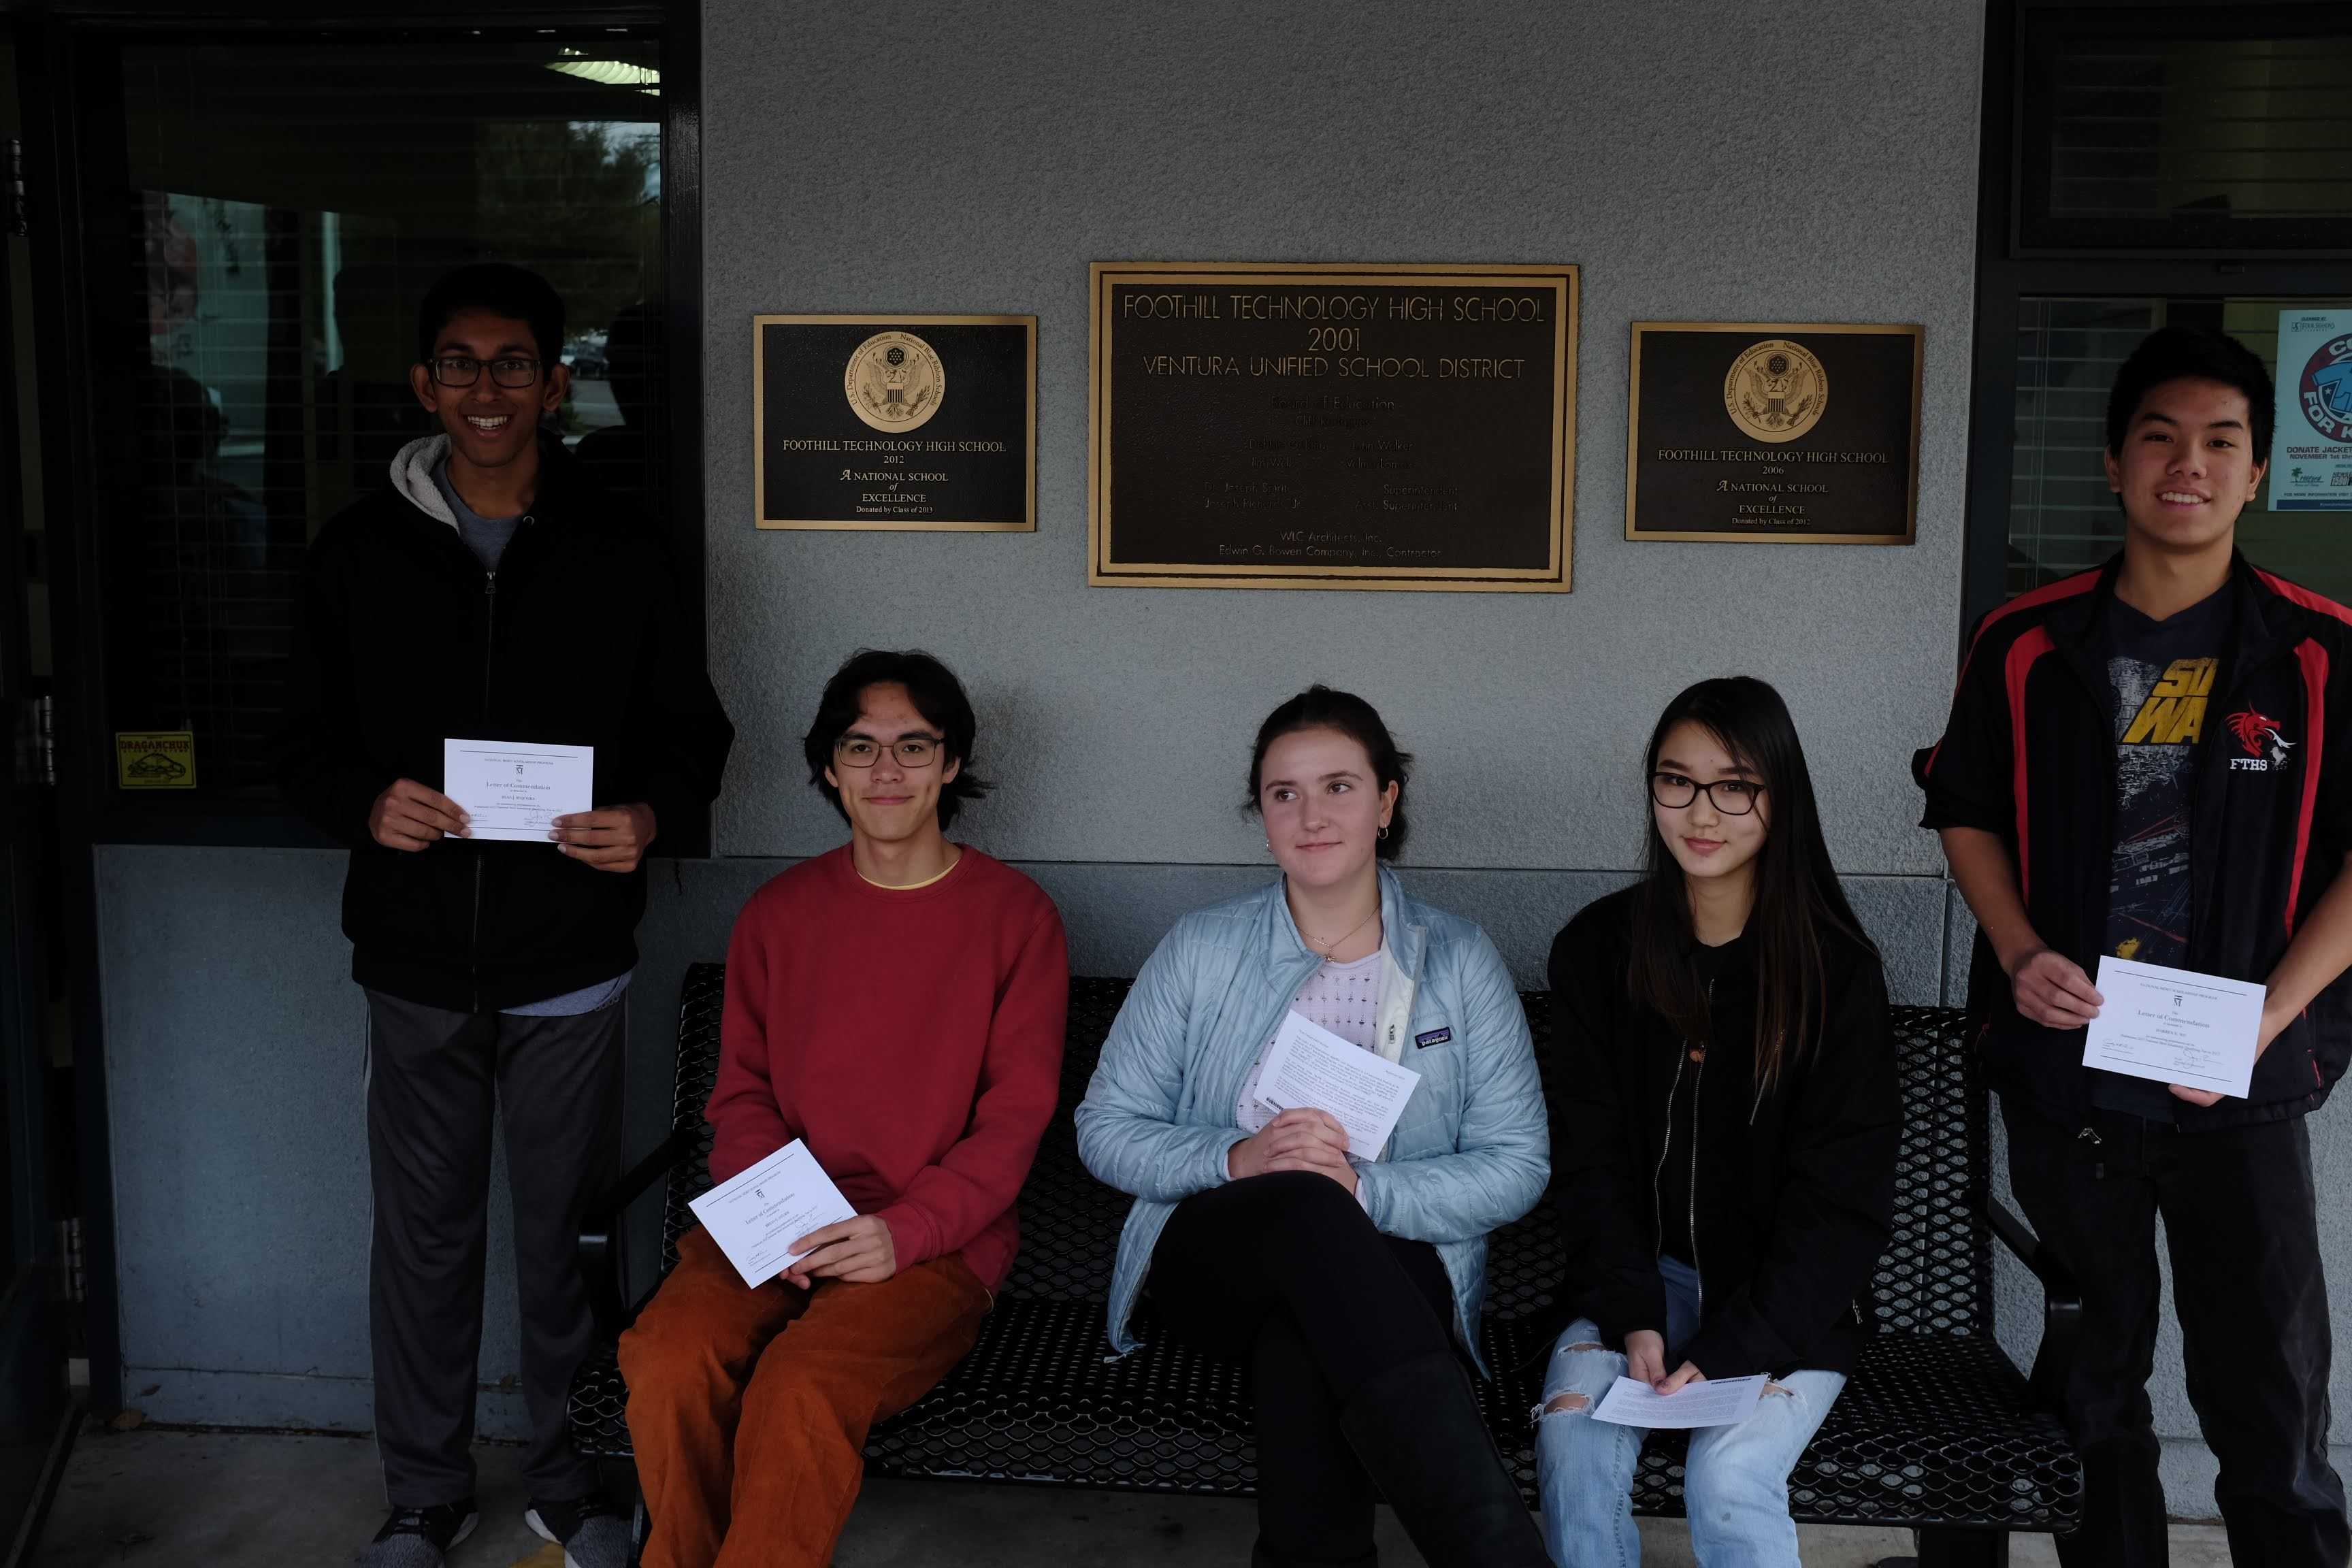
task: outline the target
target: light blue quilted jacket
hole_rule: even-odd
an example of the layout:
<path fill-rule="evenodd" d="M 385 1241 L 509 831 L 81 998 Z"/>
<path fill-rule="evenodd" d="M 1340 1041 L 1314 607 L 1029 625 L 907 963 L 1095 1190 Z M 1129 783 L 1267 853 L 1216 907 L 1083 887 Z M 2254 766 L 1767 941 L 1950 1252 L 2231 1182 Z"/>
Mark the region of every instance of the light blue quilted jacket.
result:
<path fill-rule="evenodd" d="M 1456 1335 L 1475 1357 L 1484 1294 L 1487 1233 L 1525 1215 L 1541 1197 L 1549 1174 L 1547 1119 L 1522 1005 L 1502 958 L 1477 925 L 1411 899 L 1385 866 L 1379 872 L 1384 938 L 1379 1049 L 1422 1076 L 1380 1161 L 1354 1161 L 1364 1206 L 1380 1232 L 1435 1245 L 1454 1289 Z M 1278 879 L 1265 889 L 1181 918 L 1143 967 L 1111 1029 L 1075 1121 L 1081 1159 L 1099 1180 L 1136 1196 L 1120 1240 L 1108 1305 L 1109 1341 L 1123 1354 L 1138 1346 L 1128 1323 L 1164 1223 L 1178 1201 L 1228 1181 L 1227 1150 L 1243 1138 L 1234 1114 L 1243 1083 L 1298 990 L 1322 961 L 1300 939 Z"/>

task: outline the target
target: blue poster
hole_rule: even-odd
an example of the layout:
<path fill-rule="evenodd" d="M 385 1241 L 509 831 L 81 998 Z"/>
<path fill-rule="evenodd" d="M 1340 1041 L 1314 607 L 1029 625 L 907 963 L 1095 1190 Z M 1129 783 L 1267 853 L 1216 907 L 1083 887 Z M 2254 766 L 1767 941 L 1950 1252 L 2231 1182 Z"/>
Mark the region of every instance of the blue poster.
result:
<path fill-rule="evenodd" d="M 2282 310 L 2279 324 L 2274 427 L 2269 477 L 2272 510 L 2352 510 L 2352 310 Z"/>

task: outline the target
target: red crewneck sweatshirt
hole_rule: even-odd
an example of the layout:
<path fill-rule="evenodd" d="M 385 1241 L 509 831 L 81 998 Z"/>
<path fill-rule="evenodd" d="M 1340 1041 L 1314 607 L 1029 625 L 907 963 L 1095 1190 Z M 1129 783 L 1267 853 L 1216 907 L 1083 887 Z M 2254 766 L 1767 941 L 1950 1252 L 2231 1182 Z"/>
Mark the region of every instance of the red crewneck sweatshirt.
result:
<path fill-rule="evenodd" d="M 915 889 L 882 889 L 858 876 L 846 846 L 783 872 L 755 893 L 736 921 L 729 952 L 719 1072 L 705 1117 L 715 1128 L 710 1175 L 721 1183 L 799 1136 L 853 1206 L 888 1225 L 899 1268 L 957 1251 L 992 1293 L 1003 1283 L 1019 1243 L 1015 1200 L 1056 1103 L 1067 999 L 1067 952 L 1063 924 L 1050 899 L 1027 877 L 968 847 L 945 878 Z"/>

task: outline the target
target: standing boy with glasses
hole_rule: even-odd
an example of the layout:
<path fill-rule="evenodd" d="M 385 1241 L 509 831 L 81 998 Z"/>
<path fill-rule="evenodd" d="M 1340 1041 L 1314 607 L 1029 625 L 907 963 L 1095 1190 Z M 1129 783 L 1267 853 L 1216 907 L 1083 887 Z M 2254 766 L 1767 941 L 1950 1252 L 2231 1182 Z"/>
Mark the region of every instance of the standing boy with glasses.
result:
<path fill-rule="evenodd" d="M 1019 1241 L 1014 1202 L 1056 1101 L 1067 989 L 1064 926 L 1046 894 L 1022 874 L 944 836 L 962 803 L 986 789 L 970 772 L 976 720 L 955 676 L 925 653 L 862 651 L 828 682 L 803 745 L 812 782 L 849 822 L 850 843 L 781 874 L 755 894 L 738 919 L 730 948 L 719 1073 L 709 1105 L 712 1182 L 722 1183 L 799 1138 L 859 1214 L 792 1243 L 806 1252 L 785 1275 L 750 1288 L 703 1229 L 680 1238 L 678 1265 L 619 1346 L 630 1394 L 627 1417 L 651 1523 L 645 1568 L 824 1568 L 857 1494 L 870 1424 L 919 1400 L 970 1350 Z"/>
<path fill-rule="evenodd" d="M 493 1118 L 505 1129 L 521 1321 L 521 1375 L 531 1433 L 524 1462 L 531 1528 L 564 1546 L 572 1568 L 623 1568 L 628 1534 L 570 1441 L 567 1391 L 593 1331 L 589 1297 L 575 1261 L 579 1219 L 618 1142 L 625 1006 L 646 895 L 641 859 L 661 827 L 691 816 L 716 796 L 731 738 L 653 527 L 590 481 L 541 424 L 565 396 L 562 301 L 541 278 L 509 265 L 478 265 L 445 276 L 424 299 L 412 389 L 441 433 L 409 443 L 393 461 L 390 485 L 328 522 L 310 551 L 284 788 L 320 826 L 352 847 L 342 917 L 369 1010 L 366 1100 L 373 1213 L 369 1285 L 377 1435 L 392 1514 L 361 1560 L 371 1568 L 436 1568 L 476 1522 L 473 1457 Z M 557 818 L 548 844 L 471 841 L 466 812 L 442 791 L 445 742 L 452 738 L 591 745 L 597 809 Z"/>
<path fill-rule="evenodd" d="M 1970 987 L 1990 1084 L 2000 1093 L 2013 1191 L 2029 1221 L 2080 1285 L 2085 1323 L 2060 1399 L 2085 1473 L 2082 1524 L 2058 1542 L 2065 1564 L 2165 1563 L 2166 1513 L 2148 1397 L 2160 1295 L 2155 1224 L 2162 1216 L 2190 1399 L 2220 1468 L 2214 1494 L 2238 1563 L 2341 1568 L 2348 1557 L 2345 1491 L 2328 1458 L 2330 1328 L 2305 1115 L 2322 1105 L 2352 1054 L 2352 878 L 2343 874 L 2352 833 L 2352 610 L 2253 566 L 2235 552 L 2235 524 L 2261 485 L 2273 405 L 2270 377 L 2252 353 L 2218 331 L 2168 327 L 2146 338 L 2121 367 L 2106 411 L 2105 472 L 2125 516 L 2125 548 L 2103 566 L 2022 595 L 1984 617 L 1971 640 L 1943 740 L 1914 763 L 1954 877 L 1979 922 Z M 2084 1067 L 2085 1026 L 2105 1002 L 2094 982 L 2103 954 L 2265 984 L 2256 1062 L 2243 1100 Z"/>

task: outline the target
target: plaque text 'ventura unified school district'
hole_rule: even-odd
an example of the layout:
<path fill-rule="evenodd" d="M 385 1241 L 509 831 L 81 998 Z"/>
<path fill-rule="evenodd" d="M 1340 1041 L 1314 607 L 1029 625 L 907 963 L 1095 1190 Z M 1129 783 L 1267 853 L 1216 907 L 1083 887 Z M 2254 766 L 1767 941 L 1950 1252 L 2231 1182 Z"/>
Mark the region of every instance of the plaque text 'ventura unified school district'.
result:
<path fill-rule="evenodd" d="M 1578 279 L 1575 267 L 1096 263 L 1093 274 L 1088 581 L 1097 584 L 1566 592 L 1570 588 Z"/>

